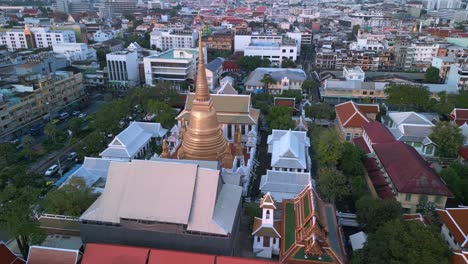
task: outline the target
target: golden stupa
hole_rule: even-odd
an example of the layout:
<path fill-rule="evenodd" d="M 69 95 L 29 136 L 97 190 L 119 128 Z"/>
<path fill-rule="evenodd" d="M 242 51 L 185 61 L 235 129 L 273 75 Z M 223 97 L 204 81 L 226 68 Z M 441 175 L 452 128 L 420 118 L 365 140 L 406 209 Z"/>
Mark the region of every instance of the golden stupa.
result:
<path fill-rule="evenodd" d="M 183 132 L 182 141 L 181 145 L 177 152 L 178 159 L 205 160 L 219 161 L 224 168 L 232 168 L 233 158 L 230 147 L 223 134 L 218 122 L 217 117 L 209 91 L 207 82 L 204 61 L 204 57 L 201 38 L 201 33 L 199 36 L 199 53 L 195 96 L 190 114 L 189 122 Z"/>

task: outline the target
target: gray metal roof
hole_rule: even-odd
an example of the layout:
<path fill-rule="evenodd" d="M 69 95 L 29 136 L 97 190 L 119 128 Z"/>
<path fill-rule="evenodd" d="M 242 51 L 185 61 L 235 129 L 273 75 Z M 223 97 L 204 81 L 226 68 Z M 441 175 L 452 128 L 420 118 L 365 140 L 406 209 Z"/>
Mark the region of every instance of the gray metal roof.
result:
<path fill-rule="evenodd" d="M 213 60 L 205 65 L 206 69 L 210 70 L 210 71 L 214 72 L 220 68 L 223 64 L 225 60 L 224 58 L 218 57 L 217 58 Z"/>
<path fill-rule="evenodd" d="M 270 74 L 274 80 L 279 81 L 285 77 L 293 81 L 303 81 L 307 78 L 305 73 L 302 69 L 268 68 L 257 68 L 249 74 L 247 81 L 245 83 L 246 86 L 262 86 L 263 84 L 261 81 L 265 74 Z"/>

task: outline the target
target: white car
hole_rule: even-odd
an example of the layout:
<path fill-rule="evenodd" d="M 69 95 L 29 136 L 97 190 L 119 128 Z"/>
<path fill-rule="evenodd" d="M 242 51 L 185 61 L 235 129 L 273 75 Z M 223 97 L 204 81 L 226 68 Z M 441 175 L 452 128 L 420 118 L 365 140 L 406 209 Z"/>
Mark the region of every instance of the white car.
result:
<path fill-rule="evenodd" d="M 58 172 L 59 168 L 60 167 L 56 164 L 55 164 L 51 166 L 50 166 L 45 173 L 45 176 L 50 176 Z"/>
<path fill-rule="evenodd" d="M 84 118 L 88 115 L 85 113 L 81 113 L 77 116 L 80 118 Z"/>

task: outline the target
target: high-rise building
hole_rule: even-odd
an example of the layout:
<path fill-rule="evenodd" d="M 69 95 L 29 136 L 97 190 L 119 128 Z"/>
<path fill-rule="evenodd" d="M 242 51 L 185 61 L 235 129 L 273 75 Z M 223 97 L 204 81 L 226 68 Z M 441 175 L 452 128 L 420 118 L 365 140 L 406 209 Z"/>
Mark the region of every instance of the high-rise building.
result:
<path fill-rule="evenodd" d="M 198 31 L 189 29 L 191 30 L 170 29 L 164 30 L 156 29 L 151 34 L 150 41 L 150 45 L 156 49 L 167 50 L 167 49 L 184 48 L 196 48 L 196 42 L 198 38 Z"/>
<path fill-rule="evenodd" d="M 29 29 L 34 34 L 35 47 L 40 48 L 46 48 L 51 47 L 55 44 L 64 43 L 76 43 L 76 37 L 74 32 L 70 30 L 51 30 L 47 27 L 34 27 Z"/>
<path fill-rule="evenodd" d="M 69 11 L 68 0 L 56 0 L 57 10 L 57 11 L 67 14 L 69 14 Z"/>

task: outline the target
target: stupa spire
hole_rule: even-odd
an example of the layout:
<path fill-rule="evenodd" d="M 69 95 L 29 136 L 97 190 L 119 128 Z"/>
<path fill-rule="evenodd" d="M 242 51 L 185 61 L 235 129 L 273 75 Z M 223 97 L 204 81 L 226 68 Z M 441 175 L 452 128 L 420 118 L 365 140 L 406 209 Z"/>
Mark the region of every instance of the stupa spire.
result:
<path fill-rule="evenodd" d="M 199 31 L 198 48 L 198 58 L 197 75 L 196 82 L 195 101 L 200 101 L 202 102 L 207 101 L 210 99 L 210 95 L 206 76 L 206 73 L 204 61 L 204 56 L 201 31 Z"/>

